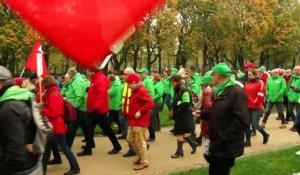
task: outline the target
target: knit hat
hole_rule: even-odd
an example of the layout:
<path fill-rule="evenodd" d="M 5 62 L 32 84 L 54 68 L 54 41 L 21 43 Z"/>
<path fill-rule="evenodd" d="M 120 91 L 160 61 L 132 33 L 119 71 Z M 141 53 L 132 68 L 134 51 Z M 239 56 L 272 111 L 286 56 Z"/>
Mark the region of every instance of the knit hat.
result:
<path fill-rule="evenodd" d="M 10 71 L 6 68 L 0 65 L 0 81 L 5 81 L 13 79 L 12 78 Z"/>
<path fill-rule="evenodd" d="M 172 68 L 171 71 L 171 75 L 173 75 L 177 74 L 178 70 L 177 68 Z"/>
<path fill-rule="evenodd" d="M 221 75 L 228 76 L 228 77 L 231 76 L 231 69 L 224 63 L 220 63 L 216 65 L 212 68 L 212 73 L 217 73 Z"/>
<path fill-rule="evenodd" d="M 136 84 L 140 82 L 140 77 L 136 74 L 132 74 L 128 75 L 128 76 L 126 80 L 127 83 L 130 84 Z"/>
<path fill-rule="evenodd" d="M 201 85 L 204 84 L 208 84 L 212 83 L 212 76 L 208 75 L 205 75 L 202 80 Z"/>
<path fill-rule="evenodd" d="M 142 73 L 149 74 L 149 70 L 146 68 L 145 67 L 141 68 L 138 72 L 138 73 Z"/>
<path fill-rule="evenodd" d="M 255 67 L 255 65 L 254 64 L 249 62 L 250 63 L 245 64 L 244 67 L 247 68 L 254 69 Z"/>

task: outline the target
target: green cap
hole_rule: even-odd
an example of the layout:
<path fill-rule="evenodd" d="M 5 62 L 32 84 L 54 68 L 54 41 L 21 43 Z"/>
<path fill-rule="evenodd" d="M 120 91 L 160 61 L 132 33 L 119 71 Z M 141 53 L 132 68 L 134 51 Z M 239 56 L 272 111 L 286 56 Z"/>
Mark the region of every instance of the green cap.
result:
<path fill-rule="evenodd" d="M 171 75 L 173 75 L 177 74 L 178 70 L 177 68 L 172 68 L 171 71 Z"/>
<path fill-rule="evenodd" d="M 149 70 L 146 68 L 145 67 L 141 68 L 138 72 L 138 73 L 142 73 L 149 74 Z"/>
<path fill-rule="evenodd" d="M 212 68 L 212 73 L 217 73 L 224 76 L 229 76 L 227 77 L 231 76 L 231 69 L 224 63 L 220 63 L 216 65 Z"/>
<path fill-rule="evenodd" d="M 205 75 L 202 80 L 201 82 L 201 86 L 203 84 L 211 84 L 212 82 L 212 76 L 210 75 Z"/>

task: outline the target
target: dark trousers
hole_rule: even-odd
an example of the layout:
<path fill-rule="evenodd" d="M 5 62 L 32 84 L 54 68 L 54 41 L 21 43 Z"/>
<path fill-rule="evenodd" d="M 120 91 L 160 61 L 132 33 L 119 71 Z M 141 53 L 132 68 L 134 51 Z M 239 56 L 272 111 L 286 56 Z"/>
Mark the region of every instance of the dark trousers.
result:
<path fill-rule="evenodd" d="M 286 118 L 290 118 L 289 114 L 290 116 L 288 109 L 288 105 L 289 101 L 288 103 L 288 98 L 285 94 L 283 97 L 284 102 L 283 100 L 283 105 L 284 105 L 286 112 L 286 116 L 285 114 Z"/>
<path fill-rule="evenodd" d="M 266 131 L 259 125 L 260 116 L 262 111 L 261 109 L 250 109 L 249 112 L 251 119 L 251 124 L 252 128 L 259 131 L 263 136 L 267 135 Z M 251 132 L 250 128 L 247 128 L 246 131 L 246 140 L 250 142 Z"/>
<path fill-rule="evenodd" d="M 274 105 L 276 105 L 277 112 L 282 124 L 285 124 L 285 120 L 283 112 L 283 103 L 281 102 L 268 102 L 266 111 L 263 119 L 263 123 L 267 123 L 268 118 Z"/>
<path fill-rule="evenodd" d="M 77 119 L 75 121 L 68 124 L 68 129 L 66 135 L 66 140 L 69 147 L 71 148 L 77 132 L 78 127 L 80 126 L 82 130 L 85 140 L 87 136 L 87 133 L 86 121 L 86 117 L 87 113 L 79 110 L 77 110 Z"/>
<path fill-rule="evenodd" d="M 127 137 L 128 125 L 127 117 L 123 115 L 123 112 L 121 111 L 119 111 L 119 120 L 121 125 L 121 129 L 122 135 L 123 136 Z"/>
<path fill-rule="evenodd" d="M 61 160 L 61 158 L 58 145 L 56 142 L 52 142 L 54 143 L 51 145 L 51 149 L 54 159 L 59 160 Z"/>
<path fill-rule="evenodd" d="M 295 118 L 296 118 L 294 111 L 295 107 L 297 112 L 300 106 L 299 107 L 299 103 L 295 102 L 289 102 L 288 105 L 288 116 L 287 114 L 286 119 L 288 122 L 291 118 L 293 122 L 295 122 Z"/>
<path fill-rule="evenodd" d="M 170 111 L 171 107 L 171 104 L 172 98 L 170 94 L 165 93 L 164 95 L 163 93 L 163 100 L 164 102 L 167 106 Z M 163 109 L 163 106 L 162 107 Z"/>
<path fill-rule="evenodd" d="M 112 124 L 114 121 L 117 125 L 118 127 L 118 133 L 121 133 L 122 132 L 121 125 L 119 118 L 119 111 L 117 110 L 110 110 L 109 112 L 108 119 L 109 125 L 112 126 Z"/>
<path fill-rule="evenodd" d="M 155 118 L 153 110 L 150 112 L 150 126 L 148 128 L 149 134 L 149 138 L 154 139 L 156 138 L 155 133 L 155 131 L 154 124 L 155 126 L 154 122 L 155 124 L 155 119 L 153 118 Z"/>
<path fill-rule="evenodd" d="M 91 150 L 92 146 L 92 145 L 94 142 L 94 129 L 97 124 L 100 128 L 101 128 L 105 135 L 107 135 L 111 142 L 114 148 L 119 149 L 121 148 L 121 146 L 118 141 L 115 134 L 110 126 L 108 121 L 107 118 L 107 114 L 98 114 L 94 112 L 92 113 L 88 113 L 87 120 L 87 140 L 85 149 L 87 150 Z"/>
<path fill-rule="evenodd" d="M 234 166 L 235 158 L 222 158 L 214 156 L 208 156 L 206 158 L 209 164 L 209 175 L 230 175 L 230 169 Z"/>
<path fill-rule="evenodd" d="M 45 152 L 43 156 L 43 160 L 42 160 L 44 171 L 45 173 L 47 170 L 47 164 L 50 158 L 51 150 L 51 148 L 53 144 L 57 144 L 59 146 L 66 157 L 69 163 L 72 170 L 78 170 L 80 169 L 77 161 L 74 155 L 70 149 L 66 142 L 65 135 L 56 135 L 49 139 L 49 140 L 46 146 Z"/>
<path fill-rule="evenodd" d="M 162 109 L 162 105 L 164 104 L 160 103 L 155 103 L 155 107 L 153 109 L 151 114 L 152 114 L 151 118 L 151 122 L 153 125 L 154 131 L 159 131 L 161 129 L 160 122 L 160 118 L 159 113 Z"/>

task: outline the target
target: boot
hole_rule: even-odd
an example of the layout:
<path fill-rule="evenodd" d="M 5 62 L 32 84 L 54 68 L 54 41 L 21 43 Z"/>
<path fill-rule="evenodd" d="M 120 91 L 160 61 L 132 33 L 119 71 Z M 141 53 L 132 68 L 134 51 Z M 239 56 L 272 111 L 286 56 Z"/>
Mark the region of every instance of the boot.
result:
<path fill-rule="evenodd" d="M 177 139 L 177 149 L 175 154 L 170 157 L 172 158 L 176 158 L 183 157 L 183 148 L 182 150 L 183 145 L 183 141 L 178 141 Z"/>
<path fill-rule="evenodd" d="M 266 144 L 268 142 L 269 138 L 270 135 L 266 133 L 264 134 L 263 135 L 263 144 Z"/>
<path fill-rule="evenodd" d="M 190 147 L 191 145 L 192 150 L 191 154 L 195 154 L 197 147 L 198 146 L 200 145 L 194 140 L 190 137 L 188 137 L 184 139 L 189 143 Z"/>

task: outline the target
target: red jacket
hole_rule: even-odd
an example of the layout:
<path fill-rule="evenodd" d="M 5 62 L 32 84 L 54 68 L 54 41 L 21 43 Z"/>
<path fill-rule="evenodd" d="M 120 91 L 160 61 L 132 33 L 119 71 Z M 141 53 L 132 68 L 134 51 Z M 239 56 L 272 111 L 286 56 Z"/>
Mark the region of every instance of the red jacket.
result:
<path fill-rule="evenodd" d="M 91 76 L 91 84 L 88 92 L 87 99 L 87 112 L 93 112 L 91 111 L 96 110 L 100 113 L 98 114 L 104 114 L 108 113 L 109 109 L 109 100 L 108 93 L 110 82 L 108 78 L 100 71 L 98 71 L 98 72 Z"/>
<path fill-rule="evenodd" d="M 64 111 L 64 104 L 63 99 L 59 91 L 59 87 L 55 85 L 48 88 L 48 89 L 43 97 L 44 107 L 43 105 L 42 111 L 41 111 L 43 115 L 47 117 L 53 126 L 53 129 L 54 135 L 64 135 L 67 129 L 65 123 L 63 119 Z"/>
<path fill-rule="evenodd" d="M 150 110 L 154 108 L 155 105 L 153 100 L 148 91 L 143 85 L 140 85 L 140 86 L 133 90 L 130 98 L 128 118 L 128 122 L 129 126 L 133 126 L 148 127 L 150 124 Z M 141 116 L 139 119 L 135 119 L 135 113 L 139 111 L 141 112 Z"/>
<path fill-rule="evenodd" d="M 268 74 L 264 72 L 261 76 L 262 82 L 263 80 L 263 82 L 265 86 L 269 77 L 269 75 Z"/>
<path fill-rule="evenodd" d="M 248 108 L 251 109 L 261 109 L 263 108 L 263 104 L 266 91 L 265 86 L 262 80 L 258 79 L 254 79 L 256 80 L 251 80 L 247 81 L 244 88 L 248 98 Z"/>

